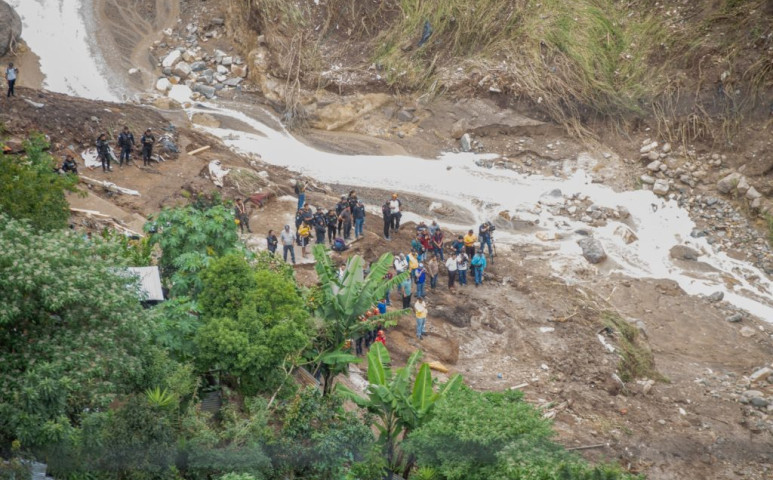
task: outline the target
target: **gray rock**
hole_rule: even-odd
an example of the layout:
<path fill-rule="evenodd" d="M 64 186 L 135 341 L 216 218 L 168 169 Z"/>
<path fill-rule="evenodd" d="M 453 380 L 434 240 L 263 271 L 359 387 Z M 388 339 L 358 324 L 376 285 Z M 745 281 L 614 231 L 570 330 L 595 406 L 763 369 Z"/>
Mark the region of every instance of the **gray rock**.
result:
<path fill-rule="evenodd" d="M 709 302 L 714 303 L 721 301 L 724 297 L 724 293 L 720 291 L 718 291 L 713 293 L 707 297 L 709 301 Z"/>
<path fill-rule="evenodd" d="M 735 188 L 740 181 L 742 177 L 742 175 L 736 172 L 733 172 L 717 182 L 717 187 L 718 191 L 725 194 L 729 193 L 733 188 Z"/>
<path fill-rule="evenodd" d="M 650 163 L 646 166 L 647 170 L 652 171 L 650 172 L 655 172 L 659 171 L 661 166 L 661 162 L 659 160 L 655 160 Z"/>
<path fill-rule="evenodd" d="M 768 407 L 769 403 L 765 398 L 760 397 L 755 397 L 750 400 L 750 403 L 754 406 L 760 408 Z"/>
<path fill-rule="evenodd" d="M 642 154 L 646 154 L 658 147 L 658 143 L 659 142 L 655 141 L 652 142 L 645 145 L 640 149 L 640 153 Z"/>
<path fill-rule="evenodd" d="M 235 78 L 231 78 L 223 82 L 225 86 L 235 87 L 239 85 L 243 80 L 244 79 L 240 77 L 236 77 Z"/>
<path fill-rule="evenodd" d="M 745 195 L 748 200 L 753 201 L 760 198 L 762 195 L 757 191 L 755 187 L 752 186 L 747 190 Z"/>
<path fill-rule="evenodd" d="M 175 65 L 173 69 L 173 73 L 182 79 L 187 78 L 191 74 L 192 70 L 191 66 L 185 61 L 180 61 Z"/>
<path fill-rule="evenodd" d="M 670 256 L 675 259 L 694 261 L 698 259 L 700 253 L 689 247 L 682 245 L 677 245 L 672 247 L 670 251 Z"/>
<path fill-rule="evenodd" d="M 210 24 L 214 26 L 223 26 L 225 22 L 223 18 L 218 17 L 214 17 L 210 20 Z"/>
<path fill-rule="evenodd" d="M 193 62 L 190 66 L 192 71 L 195 72 L 199 72 L 203 71 L 207 69 L 207 65 L 206 62 L 202 61 L 195 61 L 197 62 Z"/>
<path fill-rule="evenodd" d="M 6 55 L 11 49 L 16 47 L 22 31 L 22 25 L 20 17 L 11 6 L 7 4 L 4 0 L 0 0 L 0 56 Z"/>
<path fill-rule="evenodd" d="M 764 378 L 772 374 L 773 374 L 773 368 L 768 367 L 764 367 L 757 370 L 749 376 L 750 382 L 755 382 L 762 378 Z"/>
<path fill-rule="evenodd" d="M 233 57 L 229 56 L 224 56 L 221 61 L 221 65 L 228 67 L 230 67 L 233 63 Z"/>
<path fill-rule="evenodd" d="M 655 150 L 653 150 L 648 153 L 646 158 L 651 161 L 654 161 L 659 159 L 660 157 L 659 153 Z"/>
<path fill-rule="evenodd" d="M 641 175 L 640 179 L 642 182 L 642 183 L 651 185 L 655 183 L 655 178 L 649 175 Z"/>
<path fill-rule="evenodd" d="M 460 139 L 461 146 L 463 151 L 466 152 L 470 152 L 472 148 L 472 139 L 469 133 L 465 133 Z"/>
<path fill-rule="evenodd" d="M 708 206 L 712 206 L 716 204 L 719 200 L 715 197 L 709 197 L 705 199 L 705 204 Z"/>
<path fill-rule="evenodd" d="M 736 313 L 726 318 L 726 321 L 733 323 L 736 323 L 742 321 L 744 315 L 740 313 Z"/>
<path fill-rule="evenodd" d="M 580 239 L 577 243 L 581 248 L 584 256 L 590 263 L 597 264 L 605 260 L 607 256 L 600 241 L 592 237 Z"/>
<path fill-rule="evenodd" d="M 670 186 L 667 180 L 659 179 L 654 182 L 653 188 L 653 192 L 658 195 L 663 196 L 667 194 L 670 188 Z"/>
<path fill-rule="evenodd" d="M 697 229 L 693 229 L 690 234 L 691 237 L 695 238 L 699 238 L 707 236 L 707 232 L 704 230 Z"/>
<path fill-rule="evenodd" d="M 413 114 L 405 109 L 401 109 L 401 110 L 397 112 L 397 117 L 398 121 L 403 122 L 411 122 L 414 118 Z"/>
<path fill-rule="evenodd" d="M 201 94 L 210 99 L 214 97 L 216 92 L 215 88 L 211 86 L 199 83 L 198 83 L 193 86 L 192 90 Z"/>

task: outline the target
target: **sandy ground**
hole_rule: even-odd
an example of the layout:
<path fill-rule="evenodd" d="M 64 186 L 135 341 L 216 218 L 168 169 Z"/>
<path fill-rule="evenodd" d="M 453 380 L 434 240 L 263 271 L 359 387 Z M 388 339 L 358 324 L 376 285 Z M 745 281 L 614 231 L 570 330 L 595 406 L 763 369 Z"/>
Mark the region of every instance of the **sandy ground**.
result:
<path fill-rule="evenodd" d="M 38 89 L 42 87 L 44 76 L 40 69 L 39 57 L 33 52 L 22 42 L 17 48 L 14 54 L 8 54 L 4 57 L 0 57 L 0 64 L 3 68 L 3 73 L 8 63 L 14 63 L 15 67 L 19 69 L 19 75 L 16 84 L 17 87 L 25 87 Z M 3 84 L 5 87 L 5 81 L 3 76 Z"/>

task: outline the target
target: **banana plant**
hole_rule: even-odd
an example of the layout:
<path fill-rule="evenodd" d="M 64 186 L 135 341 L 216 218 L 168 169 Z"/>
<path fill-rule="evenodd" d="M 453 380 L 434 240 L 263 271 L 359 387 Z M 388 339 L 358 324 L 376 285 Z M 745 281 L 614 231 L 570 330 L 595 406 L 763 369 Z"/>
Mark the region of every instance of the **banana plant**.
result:
<path fill-rule="evenodd" d="M 370 317 L 369 321 L 361 321 L 362 315 L 373 309 L 379 300 L 383 299 L 386 293 L 405 279 L 408 273 L 400 274 L 389 280 L 384 278 L 392 263 L 392 255 L 388 252 L 372 264 L 369 274 L 365 276 L 363 270 L 363 259 L 359 256 L 352 256 L 347 262 L 344 273 L 341 278 L 324 245 L 315 245 L 313 252 L 316 262 L 315 267 L 320 283 L 320 290 L 322 297 L 315 312 L 319 334 L 310 352 L 313 362 L 316 366 L 315 373 L 321 373 L 323 380 L 323 395 L 331 394 L 335 377 L 339 374 L 347 374 L 350 363 L 360 362 L 358 358 L 350 353 L 348 344 L 351 339 L 373 329 L 377 324 L 386 327 L 395 325 L 399 317 L 408 313 L 408 309 L 389 312 L 385 314 Z"/>
<path fill-rule="evenodd" d="M 435 404 L 450 392 L 458 388 L 462 382 L 462 376 L 455 374 L 435 392 L 430 366 L 424 362 L 416 369 L 422 354 L 418 350 L 410 356 L 405 366 L 393 370 L 388 366 L 391 362 L 388 350 L 382 344 L 376 343 L 371 347 L 367 356 L 368 364 L 367 376 L 369 384 L 364 397 L 340 384 L 338 388 L 343 396 L 376 416 L 378 421 L 379 440 L 383 445 L 390 473 L 404 466 L 404 477 L 407 479 L 415 460 L 410 456 L 403 466 L 402 455 L 395 456 L 398 442 L 431 418 Z"/>

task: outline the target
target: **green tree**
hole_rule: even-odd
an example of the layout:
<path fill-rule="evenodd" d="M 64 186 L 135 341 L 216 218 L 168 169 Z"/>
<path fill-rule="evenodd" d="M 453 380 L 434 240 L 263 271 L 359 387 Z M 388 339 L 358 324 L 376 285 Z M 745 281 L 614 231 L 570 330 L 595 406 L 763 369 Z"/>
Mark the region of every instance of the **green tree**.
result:
<path fill-rule="evenodd" d="M 65 191 L 75 191 L 78 180 L 77 176 L 70 174 L 62 175 L 54 172 L 55 161 L 44 151 L 48 146 L 42 135 L 33 135 L 24 145 L 26 157 L 0 154 L 0 212 L 16 219 L 28 219 L 37 230 L 52 230 L 66 227 L 69 216 L 69 206 L 65 196 Z"/>
<path fill-rule="evenodd" d="M 422 352 L 417 351 L 410 356 L 405 366 L 392 371 L 387 365 L 392 363 L 387 350 L 381 343 L 374 343 L 368 354 L 368 378 L 367 397 L 363 397 L 343 386 L 338 386 L 344 396 L 367 410 L 378 418 L 379 441 L 383 444 L 390 473 L 404 466 L 404 477 L 408 477 L 415 461 L 411 455 L 404 463 L 402 454 L 395 456 L 399 440 L 405 437 L 431 419 L 436 405 L 441 399 L 458 388 L 463 381 L 460 375 L 455 375 L 435 393 L 429 364 L 424 363 L 415 371 Z M 411 384 L 415 372 L 415 378 Z"/>
<path fill-rule="evenodd" d="M 233 251 L 244 251 L 239 241 L 233 212 L 223 204 L 204 209 L 200 209 L 190 206 L 164 210 L 146 224 L 144 228 L 150 235 L 150 244 L 159 244 L 162 252 L 160 263 L 162 273 L 171 283 L 170 293 L 174 296 L 195 296 L 201 289 L 201 279 L 199 275 L 208 266 L 212 259 Z"/>
<path fill-rule="evenodd" d="M 282 427 L 270 448 L 275 470 L 282 478 L 302 478 L 313 479 L 344 478 L 348 470 L 362 468 L 362 463 L 371 461 L 368 455 L 375 444 L 373 434 L 368 426 L 358 419 L 355 412 L 347 412 L 343 407 L 342 399 L 335 396 L 323 396 L 317 388 L 309 387 L 297 394 L 293 400 L 287 404 L 282 413 Z"/>
<path fill-rule="evenodd" d="M 105 408 L 120 394 L 142 391 L 149 386 L 165 386 L 164 381 L 176 367 L 161 349 L 154 345 L 150 333 L 154 328 L 147 312 L 142 309 L 136 279 L 119 273 L 124 260 L 118 245 L 99 238 L 89 241 L 68 230 L 39 233 L 26 222 L 13 220 L 0 213 L 0 359 L 0 448 L 6 447 L 14 439 L 20 440 L 24 448 L 33 448 L 59 442 L 74 434 L 84 412 Z"/>
<path fill-rule="evenodd" d="M 549 421 L 544 419 L 538 410 L 524 401 L 522 392 L 509 390 L 502 392 L 480 392 L 464 387 L 450 393 L 436 408 L 432 418 L 407 435 L 403 448 L 417 457 L 420 465 L 432 467 L 447 480 L 477 480 L 502 479 L 553 480 L 557 479 L 582 480 L 635 478 L 621 473 L 619 468 L 607 465 L 593 466 L 550 440 L 553 434 Z"/>
<path fill-rule="evenodd" d="M 378 301 L 384 298 L 387 291 L 400 283 L 407 277 L 408 273 L 399 274 L 390 280 L 384 278 L 392 263 L 393 256 L 388 252 L 372 263 L 370 273 L 365 277 L 363 270 L 363 259 L 359 256 L 352 256 L 347 263 L 343 278 L 339 278 L 337 270 L 330 259 L 327 248 L 323 245 L 315 245 L 313 252 L 316 261 L 315 268 L 319 278 L 321 298 L 316 301 L 317 308 L 314 314 L 321 321 L 318 333 L 310 353 L 317 366 L 316 370 L 322 373 L 323 381 L 323 391 L 327 396 L 332 390 L 335 377 L 339 374 L 346 374 L 351 363 L 359 360 L 343 349 L 346 342 L 354 337 L 374 328 L 378 324 L 390 326 L 395 324 L 397 318 L 407 313 L 408 310 L 395 311 L 373 317 L 367 322 L 360 321 L 360 317 L 375 306 Z"/>
<path fill-rule="evenodd" d="M 270 271 L 254 271 L 243 257 L 236 255 L 228 255 L 214 261 L 202 276 L 203 287 L 199 300 L 204 324 L 197 334 L 198 362 L 205 369 L 217 368 L 234 377 L 243 391 L 252 393 L 271 385 L 278 367 L 289 357 L 297 355 L 308 345 L 311 334 L 311 327 L 304 299 L 299 293 L 295 284 L 278 273 Z"/>

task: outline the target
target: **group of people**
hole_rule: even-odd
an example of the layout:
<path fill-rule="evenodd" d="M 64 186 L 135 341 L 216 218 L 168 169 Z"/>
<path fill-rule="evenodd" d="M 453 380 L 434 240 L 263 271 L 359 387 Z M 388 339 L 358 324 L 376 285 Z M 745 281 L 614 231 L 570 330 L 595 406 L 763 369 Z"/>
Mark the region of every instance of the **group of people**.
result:
<path fill-rule="evenodd" d="M 306 190 L 309 186 L 305 181 L 298 179 L 295 184 L 294 190 L 298 198 L 297 211 L 295 217 L 295 232 L 292 231 L 289 224 L 284 226 L 277 237 L 275 230 L 269 230 L 266 240 L 268 251 L 275 254 L 281 241 L 282 255 L 286 263 L 289 254 L 291 263 L 296 264 L 295 249 L 296 245 L 301 247 L 301 254 L 305 259 L 308 255 L 307 247 L 313 240 L 317 244 L 322 244 L 327 241 L 335 251 L 342 251 L 348 248 L 347 241 L 351 239 L 353 229 L 355 240 L 364 235 L 364 224 L 366 216 L 365 206 L 358 198 L 354 190 L 350 191 L 348 195 L 342 195 L 339 201 L 334 208 L 326 209 L 320 206 L 316 207 L 316 212 L 306 201 Z"/>
<path fill-rule="evenodd" d="M 128 126 L 124 126 L 122 131 L 118 136 L 117 145 L 120 149 L 119 166 L 128 165 L 133 151 L 136 146 L 135 138 Z M 101 164 L 103 172 L 107 172 L 112 171 L 111 161 L 114 157 L 109 144 L 106 133 L 101 133 L 96 141 L 96 146 L 97 156 Z M 153 152 L 153 148 L 156 142 L 156 138 L 151 128 L 147 128 L 140 139 L 141 152 L 144 166 L 150 166 Z"/>
<path fill-rule="evenodd" d="M 408 253 L 394 253 L 393 271 L 386 274 L 387 279 L 404 272 L 410 273 L 397 287 L 396 291 L 401 298 L 403 309 L 411 308 L 411 301 L 415 299 L 412 307 L 415 313 L 417 339 L 422 340 L 427 334 L 427 283 L 430 290 L 437 289 L 441 265 L 447 270 L 447 287 L 452 291 L 459 287 L 468 285 L 468 271 L 476 288 L 484 282 L 484 273 L 495 253 L 492 235 L 496 227 L 488 221 L 479 226 L 477 234 L 472 228 L 464 235 L 459 235 L 450 244 L 446 242 L 445 235 L 436 220 L 429 225 L 422 221 L 418 225 Z M 289 225 L 285 225 L 278 236 L 274 230 L 269 230 L 266 241 L 269 252 L 276 254 L 280 242 L 283 250 L 281 255 L 286 263 L 289 259 L 295 265 L 295 245 L 301 246 L 302 256 L 307 257 L 306 249 L 313 237 L 317 243 L 329 242 L 334 250 L 345 250 L 353 228 L 355 240 L 364 234 L 365 208 L 353 189 L 348 195 L 342 195 L 335 207 L 326 210 L 318 206 L 314 212 L 306 200 L 307 183 L 297 179 L 294 189 L 298 199 L 294 233 Z M 393 233 L 400 229 L 403 205 L 396 192 L 382 206 L 385 239 L 391 240 Z M 379 326 L 355 339 L 355 348 L 358 355 L 374 341 L 386 342 L 383 330 Z M 384 313 L 391 304 L 390 292 L 386 292 L 385 298 L 376 305 L 370 315 L 363 316 L 363 322 L 378 312 Z M 249 230 L 248 219 L 241 200 L 237 200 L 235 211 L 237 220 Z"/>

